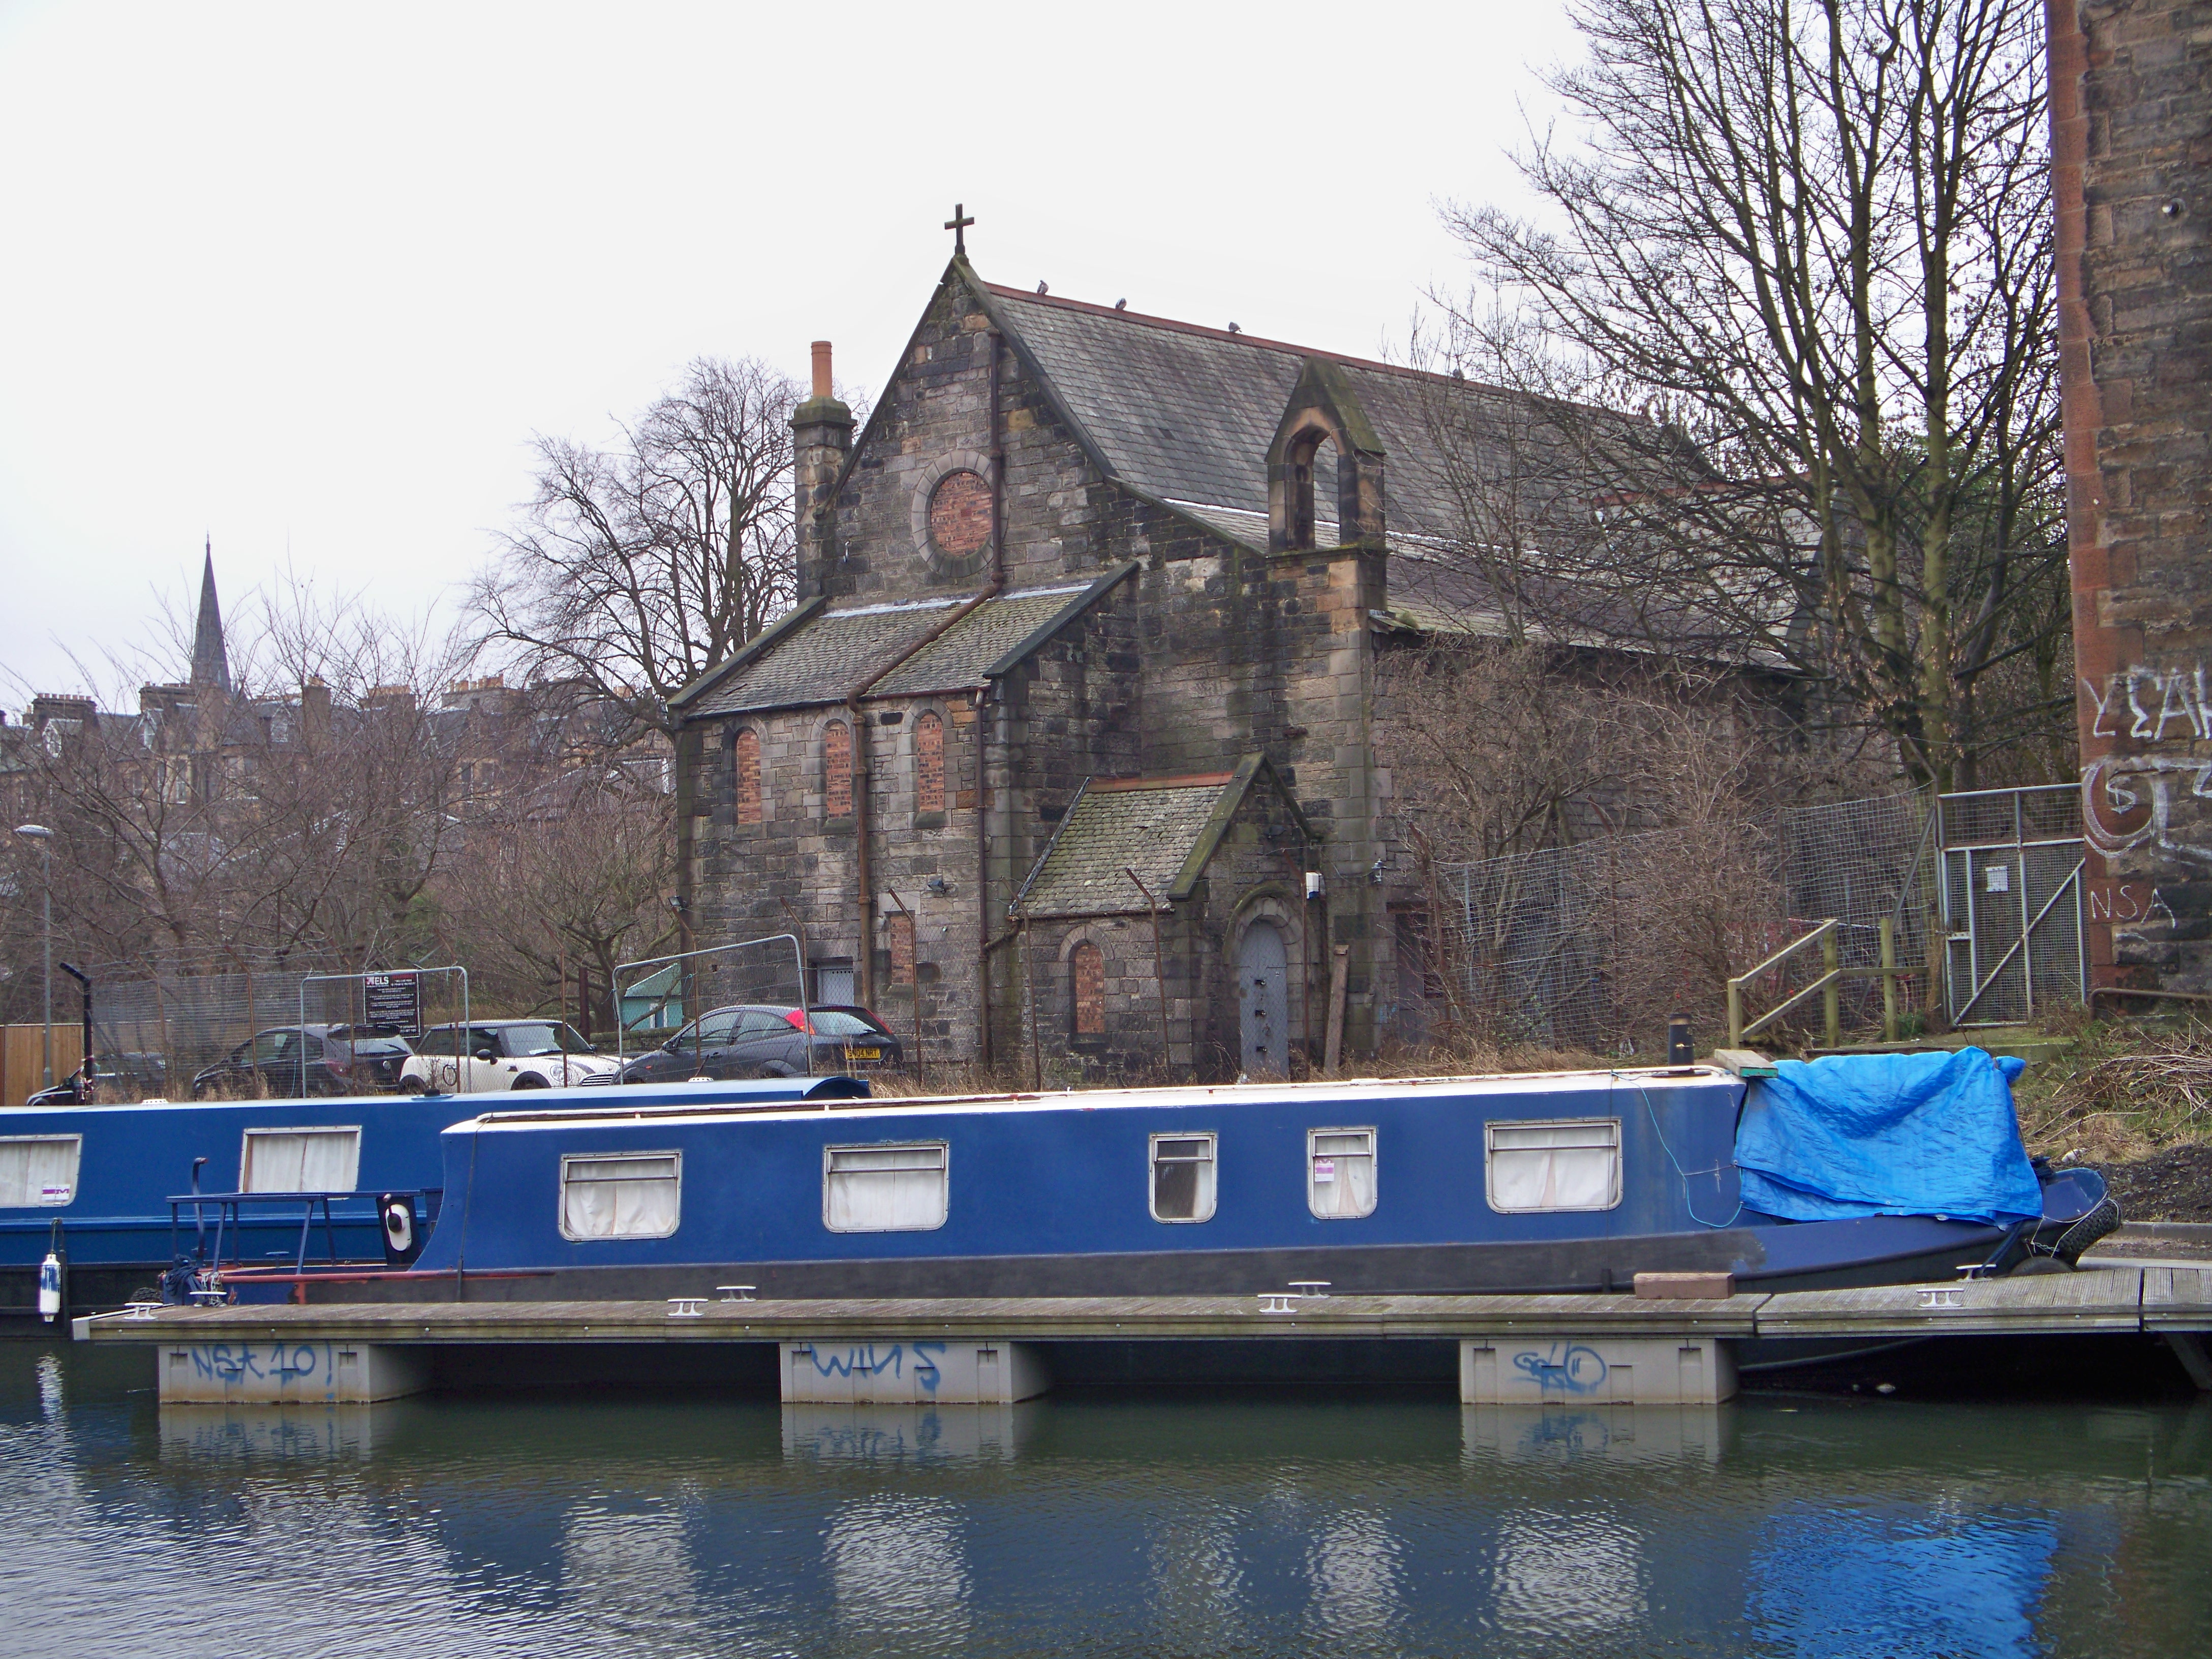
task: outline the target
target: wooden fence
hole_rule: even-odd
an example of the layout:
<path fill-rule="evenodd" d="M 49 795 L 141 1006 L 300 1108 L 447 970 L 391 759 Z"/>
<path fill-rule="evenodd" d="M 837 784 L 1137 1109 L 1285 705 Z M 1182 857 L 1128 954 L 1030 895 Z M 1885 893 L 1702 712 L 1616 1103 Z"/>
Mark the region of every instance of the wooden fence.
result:
<path fill-rule="evenodd" d="M 43 1040 L 46 1028 L 40 1024 L 0 1026 L 0 1106 L 20 1107 L 30 1094 L 43 1087 Z M 55 1082 L 61 1082 L 76 1067 L 81 1055 L 82 1035 L 80 1025 L 75 1022 L 58 1023 L 52 1029 L 52 1065 Z"/>

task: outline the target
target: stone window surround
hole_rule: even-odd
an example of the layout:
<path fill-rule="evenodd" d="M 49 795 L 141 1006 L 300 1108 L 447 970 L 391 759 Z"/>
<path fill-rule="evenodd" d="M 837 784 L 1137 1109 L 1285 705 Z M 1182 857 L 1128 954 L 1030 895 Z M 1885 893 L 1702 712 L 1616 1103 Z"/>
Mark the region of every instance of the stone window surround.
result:
<path fill-rule="evenodd" d="M 1110 999 L 1101 1006 L 1104 1024 L 1097 1033 L 1077 1033 L 1073 957 L 1076 949 L 1087 944 L 1098 951 L 1109 987 L 1112 981 L 1112 964 L 1130 958 L 1136 947 L 1130 944 L 1129 931 L 1137 925 L 1137 917 L 1123 918 L 1097 918 L 1077 924 L 1060 939 L 1057 952 L 1060 981 L 1066 991 L 1066 1027 L 1070 1044 L 1089 1049 L 1105 1045 L 1114 1035 Z M 1119 952 L 1109 948 L 1109 934 L 1122 933 L 1125 949 Z M 1151 958 L 1137 951 L 1148 969 Z"/>
<path fill-rule="evenodd" d="M 908 705 L 902 742 L 902 758 L 908 766 L 915 828 L 942 828 L 953 793 L 952 780 L 954 767 L 952 726 L 949 711 L 939 700 L 932 698 Z M 934 715 L 939 723 L 942 799 L 936 807 L 925 810 L 921 803 L 921 759 L 918 740 L 924 715 Z"/>
<path fill-rule="evenodd" d="M 748 720 L 731 727 L 726 742 L 730 762 L 732 783 L 732 824 L 738 830 L 764 826 L 771 817 L 771 792 L 768 786 L 765 734 L 758 723 Z M 748 734 L 753 738 L 757 789 L 756 816 L 749 820 L 745 815 L 744 788 L 739 753 L 741 739 Z"/>
<path fill-rule="evenodd" d="M 979 451 L 962 449 L 945 452 L 910 476 L 909 525 L 912 545 L 929 560 L 933 574 L 945 580 L 966 580 L 978 574 L 990 557 L 989 542 L 975 552 L 958 556 L 947 556 L 937 550 L 931 533 L 931 509 L 937 487 L 946 476 L 957 471 L 974 471 L 989 485 L 993 476 L 990 459 Z"/>
<path fill-rule="evenodd" d="M 851 767 L 854 752 L 849 745 L 857 740 L 853 732 L 854 717 L 850 710 L 841 705 L 824 709 L 811 723 L 807 751 L 808 780 L 815 787 L 820 804 L 820 821 L 826 823 L 850 823 L 856 816 L 850 803 L 844 813 L 831 812 L 828 747 L 830 726 L 842 724 L 848 731 L 848 769 Z"/>

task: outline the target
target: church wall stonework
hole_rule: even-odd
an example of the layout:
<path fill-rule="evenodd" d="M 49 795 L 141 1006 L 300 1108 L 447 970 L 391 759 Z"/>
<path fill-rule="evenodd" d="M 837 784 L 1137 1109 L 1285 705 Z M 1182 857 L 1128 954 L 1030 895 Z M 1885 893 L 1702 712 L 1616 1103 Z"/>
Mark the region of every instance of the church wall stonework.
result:
<path fill-rule="evenodd" d="M 2199 0 L 2049 0 L 2048 11 L 2066 456 L 2085 826 L 2091 845 L 2087 906 L 2097 983 L 2212 993 L 2212 560 L 2206 545 L 2212 498 L 2212 5 Z"/>
<path fill-rule="evenodd" d="M 1020 978 L 1002 945 L 982 973 L 978 947 L 1006 935 L 1008 907 L 1083 780 L 1225 772 L 1254 750 L 1267 756 L 1325 839 L 1305 866 L 1325 873 L 1329 940 L 1352 946 L 1346 1030 L 1351 1052 L 1370 1050 L 1382 893 L 1367 878 L 1380 855 L 1370 715 L 1375 648 L 1369 613 L 1383 606 L 1383 557 L 1373 550 L 1332 549 L 1270 555 L 1243 545 L 1104 475 L 1009 343 L 996 344 L 1005 588 L 1090 581 L 1128 560 L 1140 568 L 984 694 L 867 703 L 872 902 L 860 902 L 855 824 L 821 819 L 819 732 L 827 708 L 702 719 L 684 734 L 694 928 L 699 945 L 782 931 L 800 915 L 816 959 L 851 955 L 873 967 L 878 1012 L 908 1033 L 914 991 L 890 985 L 889 892 L 915 911 L 920 958 L 946 953 L 938 994 L 923 986 L 923 1022 L 933 1056 L 973 1057 L 982 1042 L 975 1012 L 988 1000 L 995 1058 L 1011 1060 L 1024 1031 Z M 988 549 L 950 556 L 933 545 L 928 508 L 936 483 L 957 470 L 989 476 L 994 343 L 985 304 L 954 274 L 937 291 L 855 451 L 806 574 L 838 608 L 981 592 L 990 578 Z M 1212 911 L 1190 940 L 1196 972 L 1170 991 L 1185 1051 L 1234 1052 L 1235 993 Z M 915 823 L 909 732 L 924 703 L 946 717 L 948 804 L 940 825 Z M 732 735 L 740 723 L 758 730 L 767 809 L 758 827 L 737 823 Z M 1302 868 L 1269 875 L 1286 883 L 1305 938 Z M 977 812 L 982 813 L 986 893 L 977 894 Z M 1328 960 L 1316 906 L 1310 951 L 1316 964 Z M 952 890 L 929 895 L 933 874 Z"/>

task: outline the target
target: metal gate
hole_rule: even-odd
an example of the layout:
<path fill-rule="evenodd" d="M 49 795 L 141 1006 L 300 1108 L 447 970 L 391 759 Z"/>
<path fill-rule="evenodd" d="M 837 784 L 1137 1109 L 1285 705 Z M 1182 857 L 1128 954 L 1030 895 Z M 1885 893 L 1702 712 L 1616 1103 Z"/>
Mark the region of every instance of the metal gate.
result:
<path fill-rule="evenodd" d="M 1957 1026 L 2003 1025 L 2033 1018 L 2039 1008 L 2084 1000 L 2088 988 L 2082 892 L 2084 853 L 2078 788 L 2071 784 L 1947 794 L 1938 799 L 1939 892 L 1946 945 L 1946 994 L 1951 1022 Z"/>

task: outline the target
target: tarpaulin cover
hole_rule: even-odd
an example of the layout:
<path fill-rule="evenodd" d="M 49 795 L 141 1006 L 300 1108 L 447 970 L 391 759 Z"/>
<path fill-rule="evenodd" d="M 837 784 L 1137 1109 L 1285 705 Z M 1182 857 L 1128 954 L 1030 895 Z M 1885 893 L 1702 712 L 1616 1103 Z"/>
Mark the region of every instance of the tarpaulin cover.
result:
<path fill-rule="evenodd" d="M 1811 1062 L 1781 1060 L 1775 1078 L 1751 1085 L 1735 1146 L 1744 1208 L 1794 1220 L 1812 1221 L 1875 1215 L 1928 1215 L 1999 1223 L 2042 1215 L 2041 1191 L 2019 1133 L 2009 1087 L 2024 1062 L 1968 1047 L 1953 1053 L 1823 1057 Z"/>

